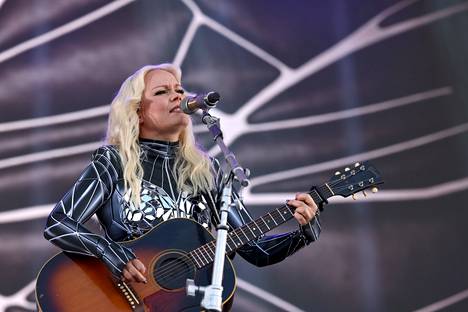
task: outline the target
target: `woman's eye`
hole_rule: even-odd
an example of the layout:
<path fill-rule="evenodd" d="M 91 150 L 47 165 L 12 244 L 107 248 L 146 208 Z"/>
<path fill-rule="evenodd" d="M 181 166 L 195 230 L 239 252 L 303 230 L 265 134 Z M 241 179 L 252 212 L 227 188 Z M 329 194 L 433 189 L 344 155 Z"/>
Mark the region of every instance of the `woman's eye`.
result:
<path fill-rule="evenodd" d="M 161 90 L 157 91 L 154 95 L 161 95 L 166 93 L 166 90 Z"/>
<path fill-rule="evenodd" d="M 180 94 L 184 94 L 184 90 L 182 89 L 178 89 L 180 90 L 175 91 Z"/>

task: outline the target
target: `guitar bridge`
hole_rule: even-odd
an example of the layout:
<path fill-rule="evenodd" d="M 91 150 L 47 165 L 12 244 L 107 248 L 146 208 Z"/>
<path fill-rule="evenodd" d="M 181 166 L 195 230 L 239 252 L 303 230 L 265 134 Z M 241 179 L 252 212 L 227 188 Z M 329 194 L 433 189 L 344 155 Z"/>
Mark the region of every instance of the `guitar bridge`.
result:
<path fill-rule="evenodd" d="M 138 297 L 138 296 L 132 288 L 131 286 L 124 282 L 120 282 L 116 285 L 121 292 L 129 304 L 133 312 L 134 311 L 143 311 L 141 301 Z"/>

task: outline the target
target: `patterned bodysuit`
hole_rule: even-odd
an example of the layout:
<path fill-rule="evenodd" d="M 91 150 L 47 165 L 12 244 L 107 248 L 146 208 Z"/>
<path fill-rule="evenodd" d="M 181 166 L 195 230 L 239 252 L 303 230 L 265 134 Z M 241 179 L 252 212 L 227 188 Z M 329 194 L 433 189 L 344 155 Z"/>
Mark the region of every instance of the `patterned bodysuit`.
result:
<path fill-rule="evenodd" d="M 213 165 L 216 172 L 215 190 L 196 196 L 178 191 L 173 169 L 176 154 L 178 150 L 178 143 L 140 139 L 141 154 L 140 159 L 144 172 L 142 186 L 140 207 L 134 207 L 130 202 L 130 192 L 125 192 L 122 167 L 117 149 L 113 146 L 102 146 L 93 153 L 92 161 L 72 187 L 55 207 L 48 218 L 44 234 L 45 238 L 67 252 L 94 256 L 102 260 L 116 277 L 120 277 L 125 263 L 136 257 L 131 250 L 116 243 L 140 236 L 159 223 L 174 217 L 184 217 L 193 219 L 209 229 L 220 220 L 218 214 L 223 185 L 219 164 L 214 160 Z M 269 265 L 280 261 L 318 238 L 321 230 L 319 219 L 317 215 L 310 223 L 292 232 L 271 236 L 264 236 L 242 247 L 237 251 L 243 258 L 257 266 Z M 229 226 L 235 229 L 253 220 L 243 205 L 232 209 L 228 219 Z M 83 224 L 91 218 L 95 213 L 104 231 L 103 235 L 96 234 L 88 230 Z M 233 196 L 238 196 L 234 191 Z"/>

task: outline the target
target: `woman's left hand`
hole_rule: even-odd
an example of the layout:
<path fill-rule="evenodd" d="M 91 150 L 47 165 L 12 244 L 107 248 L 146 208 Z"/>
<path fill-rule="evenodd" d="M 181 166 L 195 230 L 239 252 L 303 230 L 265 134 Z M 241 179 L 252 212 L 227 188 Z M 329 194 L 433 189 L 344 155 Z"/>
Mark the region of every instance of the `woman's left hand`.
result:
<path fill-rule="evenodd" d="M 305 225 L 311 221 L 315 216 L 318 210 L 317 206 L 310 195 L 306 193 L 297 193 L 294 200 L 288 200 L 287 205 L 291 206 L 296 208 L 294 212 L 294 217 L 301 225 Z"/>

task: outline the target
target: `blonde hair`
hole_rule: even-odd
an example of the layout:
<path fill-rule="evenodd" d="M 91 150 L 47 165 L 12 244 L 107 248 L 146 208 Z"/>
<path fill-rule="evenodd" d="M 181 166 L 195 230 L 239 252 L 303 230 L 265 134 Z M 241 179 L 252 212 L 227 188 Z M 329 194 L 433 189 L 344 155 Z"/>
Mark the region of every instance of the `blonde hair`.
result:
<path fill-rule="evenodd" d="M 131 201 L 135 207 L 139 207 L 141 187 L 141 181 L 143 177 L 143 169 L 140 162 L 139 129 L 139 117 L 137 112 L 139 108 L 145 86 L 145 75 L 152 70 L 163 70 L 173 74 L 180 84 L 181 78 L 181 70 L 174 64 L 164 64 L 144 66 L 125 80 L 111 104 L 107 131 L 106 142 L 117 147 L 122 163 L 125 187 L 126 191 L 131 191 Z M 196 147 L 190 119 L 189 124 L 182 132 L 179 138 L 179 147 L 174 167 L 179 191 L 186 191 L 194 195 L 212 188 L 214 183 L 211 168 L 211 163 L 207 156 Z"/>

